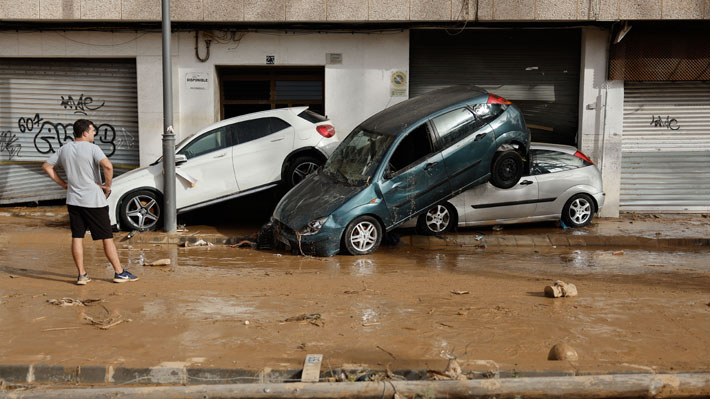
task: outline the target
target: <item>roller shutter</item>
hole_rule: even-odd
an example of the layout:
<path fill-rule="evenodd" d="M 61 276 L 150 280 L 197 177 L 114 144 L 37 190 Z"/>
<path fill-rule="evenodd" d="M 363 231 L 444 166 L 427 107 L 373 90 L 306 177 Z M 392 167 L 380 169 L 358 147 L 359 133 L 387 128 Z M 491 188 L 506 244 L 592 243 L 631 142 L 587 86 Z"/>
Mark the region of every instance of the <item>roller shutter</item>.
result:
<path fill-rule="evenodd" d="M 710 82 L 625 82 L 620 207 L 620 211 L 651 212 L 682 212 L 696 213 L 710 211 Z"/>
<path fill-rule="evenodd" d="M 65 192 L 41 171 L 41 164 L 63 144 L 73 139 L 72 123 L 79 118 L 91 119 L 97 126 L 98 132 L 95 141 L 114 164 L 114 175 L 118 175 L 139 165 L 136 72 L 135 60 L 114 60 L 0 59 L 0 204 L 7 204 L 65 198 Z"/>
<path fill-rule="evenodd" d="M 487 30 L 466 30 L 453 32 L 446 30 L 411 30 L 410 35 L 410 97 L 441 87 L 457 84 L 475 84 L 510 100 L 520 107 L 531 130 L 534 141 L 539 141 L 573 145 L 577 143 L 579 91 L 580 83 L 579 79 L 581 35 L 579 29 L 524 29 L 518 30 L 491 29 Z"/>

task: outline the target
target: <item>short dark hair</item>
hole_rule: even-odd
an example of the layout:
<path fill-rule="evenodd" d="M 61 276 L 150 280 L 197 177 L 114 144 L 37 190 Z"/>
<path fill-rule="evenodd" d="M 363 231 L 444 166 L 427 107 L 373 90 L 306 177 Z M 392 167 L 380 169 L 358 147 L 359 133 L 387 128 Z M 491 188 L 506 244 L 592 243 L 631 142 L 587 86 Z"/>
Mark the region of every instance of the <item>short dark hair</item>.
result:
<path fill-rule="evenodd" d="M 80 119 L 76 121 L 75 121 L 73 125 L 74 135 L 75 138 L 81 138 L 84 132 L 89 130 L 90 126 L 93 125 L 95 126 L 92 121 L 84 119 Z"/>

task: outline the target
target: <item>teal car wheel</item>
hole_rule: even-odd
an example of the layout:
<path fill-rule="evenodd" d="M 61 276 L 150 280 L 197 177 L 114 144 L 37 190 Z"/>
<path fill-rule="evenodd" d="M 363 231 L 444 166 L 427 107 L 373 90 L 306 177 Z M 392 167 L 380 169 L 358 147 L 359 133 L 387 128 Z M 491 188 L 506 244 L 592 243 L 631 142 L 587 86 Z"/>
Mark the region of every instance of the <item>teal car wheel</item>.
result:
<path fill-rule="evenodd" d="M 493 186 L 504 189 L 510 188 L 516 185 L 522 176 L 523 172 L 523 160 L 520 154 L 514 150 L 509 150 L 505 151 L 500 151 L 496 153 L 492 164 L 490 181 Z"/>
<path fill-rule="evenodd" d="M 378 220 L 370 216 L 360 216 L 352 221 L 345 230 L 344 239 L 345 249 L 352 255 L 366 255 L 375 251 L 380 245 L 382 238 L 382 228 Z"/>

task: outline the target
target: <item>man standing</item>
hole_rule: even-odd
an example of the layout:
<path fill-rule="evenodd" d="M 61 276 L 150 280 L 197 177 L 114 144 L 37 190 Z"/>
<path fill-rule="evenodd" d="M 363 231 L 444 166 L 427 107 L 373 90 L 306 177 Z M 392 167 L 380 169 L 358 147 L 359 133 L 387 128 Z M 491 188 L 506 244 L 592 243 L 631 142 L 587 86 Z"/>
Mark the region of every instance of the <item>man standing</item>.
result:
<path fill-rule="evenodd" d="M 75 141 L 65 144 L 44 163 L 42 168 L 55 182 L 67 190 L 66 202 L 68 209 L 72 234 L 72 254 L 79 274 L 76 284 L 84 285 L 91 281 L 84 267 L 83 258 L 83 240 L 87 228 L 90 230 L 93 240 L 103 240 L 104 251 L 115 272 L 113 282 L 118 283 L 139 280 L 136 276 L 122 268 L 114 241 L 109 219 L 107 197 L 110 191 L 113 174 L 112 164 L 99 147 L 93 143 L 96 132 L 94 124 L 90 120 L 80 119 L 73 124 Z M 58 163 L 66 172 L 68 184 L 57 174 L 55 167 Z M 103 168 L 105 183 L 101 184 L 99 172 L 99 165 Z"/>

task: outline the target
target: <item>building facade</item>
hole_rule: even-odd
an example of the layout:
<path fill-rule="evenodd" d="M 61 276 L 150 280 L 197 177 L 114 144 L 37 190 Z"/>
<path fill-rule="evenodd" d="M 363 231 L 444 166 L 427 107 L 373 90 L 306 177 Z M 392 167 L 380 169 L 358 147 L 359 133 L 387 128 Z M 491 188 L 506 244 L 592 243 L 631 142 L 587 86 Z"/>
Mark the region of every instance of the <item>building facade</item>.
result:
<path fill-rule="evenodd" d="M 173 0 L 171 6 L 174 121 L 178 141 L 210 123 L 245 112 L 303 104 L 330 117 L 341 140 L 361 121 L 380 110 L 428 90 L 453 84 L 477 84 L 513 101 L 522 109 L 535 140 L 575 145 L 592 158 L 602 171 L 607 199 L 601 216 L 615 216 L 622 212 L 710 212 L 710 50 L 706 42 L 710 18 L 710 0 L 208 0 Z M 161 0 L 0 0 L 0 204 L 60 198 L 64 194 L 41 174 L 40 163 L 71 137 L 71 122 L 80 117 L 92 118 L 99 126 L 98 143 L 121 172 L 151 163 L 161 155 L 162 113 Z"/>

